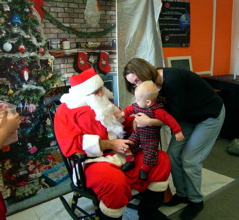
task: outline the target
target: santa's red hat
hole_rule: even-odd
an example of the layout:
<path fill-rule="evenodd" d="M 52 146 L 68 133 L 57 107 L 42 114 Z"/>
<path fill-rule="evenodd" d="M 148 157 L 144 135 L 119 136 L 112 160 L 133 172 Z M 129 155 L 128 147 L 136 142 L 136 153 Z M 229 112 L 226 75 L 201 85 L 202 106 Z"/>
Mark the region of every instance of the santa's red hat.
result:
<path fill-rule="evenodd" d="M 113 93 L 108 90 L 107 88 L 103 87 L 104 83 L 100 76 L 95 72 L 94 68 L 90 68 L 77 75 L 75 75 L 71 76 L 70 81 L 71 88 L 69 89 L 69 93 L 63 94 L 60 100 L 62 104 L 63 103 L 66 103 L 67 107 L 71 109 L 87 105 L 86 99 L 87 95 L 88 95 L 94 92 L 103 86 L 102 90 L 103 94 L 110 99 L 113 99 Z"/>
<path fill-rule="evenodd" d="M 72 75 L 70 79 L 70 81 L 71 89 L 82 94 L 83 95 L 87 95 L 97 90 L 104 85 L 103 81 L 99 75 L 95 72 L 94 68 L 90 68 L 77 75 Z"/>

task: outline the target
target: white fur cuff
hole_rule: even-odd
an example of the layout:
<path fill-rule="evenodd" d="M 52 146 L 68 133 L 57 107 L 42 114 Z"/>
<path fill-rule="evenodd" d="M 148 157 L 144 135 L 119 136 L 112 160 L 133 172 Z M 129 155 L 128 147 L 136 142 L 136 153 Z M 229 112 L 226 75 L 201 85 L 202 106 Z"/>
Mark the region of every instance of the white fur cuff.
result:
<path fill-rule="evenodd" d="M 112 218 L 118 218 L 122 216 L 126 207 L 125 205 L 124 207 L 117 209 L 113 209 L 106 207 L 104 203 L 101 200 L 99 206 L 102 212 L 106 215 Z"/>
<path fill-rule="evenodd" d="M 169 182 L 167 181 L 163 182 L 153 182 L 149 184 L 148 189 L 152 191 L 158 192 L 162 192 L 166 190 L 169 184 Z"/>
<path fill-rule="evenodd" d="M 99 139 L 100 139 L 98 135 L 84 135 L 83 138 L 83 149 L 87 154 L 87 156 L 92 157 L 98 157 L 103 155 L 103 153 L 100 148 L 99 143 Z"/>

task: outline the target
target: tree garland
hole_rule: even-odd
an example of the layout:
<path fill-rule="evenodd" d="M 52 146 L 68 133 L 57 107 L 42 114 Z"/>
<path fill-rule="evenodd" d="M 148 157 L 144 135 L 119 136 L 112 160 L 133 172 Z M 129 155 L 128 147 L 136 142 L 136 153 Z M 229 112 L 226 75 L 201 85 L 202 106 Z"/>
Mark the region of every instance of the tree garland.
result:
<path fill-rule="evenodd" d="M 79 37 L 86 37 L 90 38 L 101 37 L 107 34 L 113 30 L 116 26 L 116 24 L 112 24 L 111 26 L 107 27 L 105 27 L 103 31 L 95 32 L 87 32 L 77 31 L 76 29 L 69 27 L 68 27 L 64 25 L 53 17 L 50 13 L 43 8 L 42 8 L 44 12 L 44 18 L 48 20 L 53 24 L 59 28 L 60 29 L 70 34 L 74 34 Z"/>

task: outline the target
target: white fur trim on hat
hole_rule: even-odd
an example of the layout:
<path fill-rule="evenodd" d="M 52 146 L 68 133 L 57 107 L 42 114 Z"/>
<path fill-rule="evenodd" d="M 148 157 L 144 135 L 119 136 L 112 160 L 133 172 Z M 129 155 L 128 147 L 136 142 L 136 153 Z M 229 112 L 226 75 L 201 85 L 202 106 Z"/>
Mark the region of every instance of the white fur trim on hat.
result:
<path fill-rule="evenodd" d="M 104 83 L 100 76 L 98 74 L 92 77 L 80 84 L 72 87 L 71 88 L 72 93 L 79 93 L 84 96 L 84 95 L 88 95 L 97 90 L 101 87 L 103 87 Z"/>
<path fill-rule="evenodd" d="M 99 206 L 102 212 L 106 215 L 112 218 L 118 218 L 122 216 L 126 207 L 125 205 L 124 207 L 117 209 L 113 209 L 106 207 L 104 203 L 101 200 Z"/>

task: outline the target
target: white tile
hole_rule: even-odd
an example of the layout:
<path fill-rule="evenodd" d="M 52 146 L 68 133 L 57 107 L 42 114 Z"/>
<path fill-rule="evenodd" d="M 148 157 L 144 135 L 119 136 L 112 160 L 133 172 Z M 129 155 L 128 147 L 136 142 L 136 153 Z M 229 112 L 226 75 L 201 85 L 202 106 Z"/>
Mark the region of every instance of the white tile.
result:
<path fill-rule="evenodd" d="M 24 211 L 18 213 L 10 216 L 6 218 L 8 219 L 6 220 L 38 220 L 38 216 L 37 218 L 36 214 L 32 208 L 31 208 L 29 209 L 28 209 Z"/>

